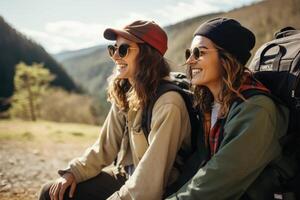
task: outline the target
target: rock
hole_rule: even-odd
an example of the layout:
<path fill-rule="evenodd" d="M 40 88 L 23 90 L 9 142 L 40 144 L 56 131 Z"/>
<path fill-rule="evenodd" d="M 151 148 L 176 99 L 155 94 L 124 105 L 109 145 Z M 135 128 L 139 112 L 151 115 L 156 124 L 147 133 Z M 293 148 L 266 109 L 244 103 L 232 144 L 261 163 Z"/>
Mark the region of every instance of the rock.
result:
<path fill-rule="evenodd" d="M 3 179 L 0 183 L 0 187 L 3 187 L 8 184 L 8 181 L 4 179 L 4 181 Z"/>
<path fill-rule="evenodd" d="M 7 183 L 4 187 L 0 188 L 0 193 L 3 192 L 7 192 L 11 190 L 12 186 L 11 184 Z"/>

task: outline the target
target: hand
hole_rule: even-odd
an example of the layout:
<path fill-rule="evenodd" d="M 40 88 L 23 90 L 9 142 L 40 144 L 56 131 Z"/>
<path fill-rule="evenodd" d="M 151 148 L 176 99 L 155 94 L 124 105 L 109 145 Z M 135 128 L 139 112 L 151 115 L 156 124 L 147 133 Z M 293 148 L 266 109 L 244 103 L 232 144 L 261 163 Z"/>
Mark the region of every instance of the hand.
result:
<path fill-rule="evenodd" d="M 69 194 L 69 197 L 72 198 L 74 194 L 76 187 L 76 183 L 75 178 L 73 174 L 69 172 L 67 172 L 61 177 L 56 180 L 54 184 L 50 187 L 49 194 L 51 200 L 63 200 L 64 194 L 66 190 L 69 186 L 71 186 Z"/>

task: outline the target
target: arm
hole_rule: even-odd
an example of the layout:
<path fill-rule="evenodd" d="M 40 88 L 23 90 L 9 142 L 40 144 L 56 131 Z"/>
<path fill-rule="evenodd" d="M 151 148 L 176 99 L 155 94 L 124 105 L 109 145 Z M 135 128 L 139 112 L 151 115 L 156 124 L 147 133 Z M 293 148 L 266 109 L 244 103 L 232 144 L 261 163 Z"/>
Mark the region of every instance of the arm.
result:
<path fill-rule="evenodd" d="M 111 164 L 117 156 L 124 131 L 126 121 L 124 116 L 120 113 L 115 105 L 113 105 L 104 123 L 100 134 L 98 139 L 95 144 L 85 151 L 84 155 L 71 161 L 68 168 L 64 170 L 59 170 L 59 174 L 62 175 L 67 172 L 71 172 L 74 176 L 77 182 L 80 182 L 86 180 L 95 176 L 100 172 L 102 168 Z"/>
<path fill-rule="evenodd" d="M 174 92 L 168 92 L 160 97 L 154 106 L 151 125 L 151 131 L 148 138 L 149 146 L 136 168 L 133 174 L 121 189 L 113 195 L 110 199 L 141 199 L 146 200 L 161 199 L 165 187 L 171 170 L 178 150 L 180 147 L 184 138 L 190 136 L 190 124 L 187 111 L 183 100 L 180 95 Z M 176 103 L 167 103 L 171 99 Z"/>
<path fill-rule="evenodd" d="M 238 199 L 248 187 L 256 178 L 267 164 L 273 159 L 280 154 L 280 147 L 278 139 L 287 128 L 286 120 L 288 117 L 287 110 L 283 114 L 284 118 L 280 118 L 277 108 L 271 100 L 264 96 L 256 96 L 249 99 L 245 102 L 237 106 L 231 110 L 224 128 L 225 136 L 219 150 L 203 168 L 199 169 L 196 175 L 175 194 L 167 199 L 191 200 L 196 199 L 198 200 L 203 199 L 207 200 L 214 199 Z"/>

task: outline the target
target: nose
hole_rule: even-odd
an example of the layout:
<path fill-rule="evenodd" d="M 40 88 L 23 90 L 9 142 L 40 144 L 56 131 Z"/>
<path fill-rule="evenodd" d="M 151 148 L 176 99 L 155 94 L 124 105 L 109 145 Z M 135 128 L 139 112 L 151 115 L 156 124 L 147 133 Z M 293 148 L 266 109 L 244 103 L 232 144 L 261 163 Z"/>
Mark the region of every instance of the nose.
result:
<path fill-rule="evenodd" d="M 122 58 L 119 56 L 118 49 L 116 49 L 114 53 L 111 57 L 115 62 L 117 60 Z"/>
<path fill-rule="evenodd" d="M 115 52 L 114 50 L 112 57 L 111 55 L 111 59 L 115 61 L 115 60 L 120 59 L 119 50 L 118 48 L 115 48 Z"/>
<path fill-rule="evenodd" d="M 195 64 L 199 61 L 197 60 L 196 60 L 193 54 L 186 60 L 186 64 L 191 65 Z"/>

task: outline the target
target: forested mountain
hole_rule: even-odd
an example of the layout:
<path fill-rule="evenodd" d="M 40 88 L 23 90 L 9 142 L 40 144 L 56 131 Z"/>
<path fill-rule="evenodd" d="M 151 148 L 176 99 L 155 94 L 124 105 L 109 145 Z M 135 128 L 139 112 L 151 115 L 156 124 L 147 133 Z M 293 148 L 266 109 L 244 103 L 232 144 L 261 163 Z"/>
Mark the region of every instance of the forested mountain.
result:
<path fill-rule="evenodd" d="M 57 86 L 61 87 L 69 91 L 78 90 L 78 88 L 75 84 L 72 79 L 65 71 L 60 64 L 58 64 L 56 60 L 44 50 L 44 48 L 30 39 L 23 35 L 13 28 L 0 16 L 0 110 L 6 109 L 8 105 L 8 98 L 13 94 L 14 86 L 13 82 L 14 78 L 16 64 L 22 61 L 29 65 L 33 63 L 43 63 L 45 67 L 49 69 L 56 77 L 51 84 Z"/>

